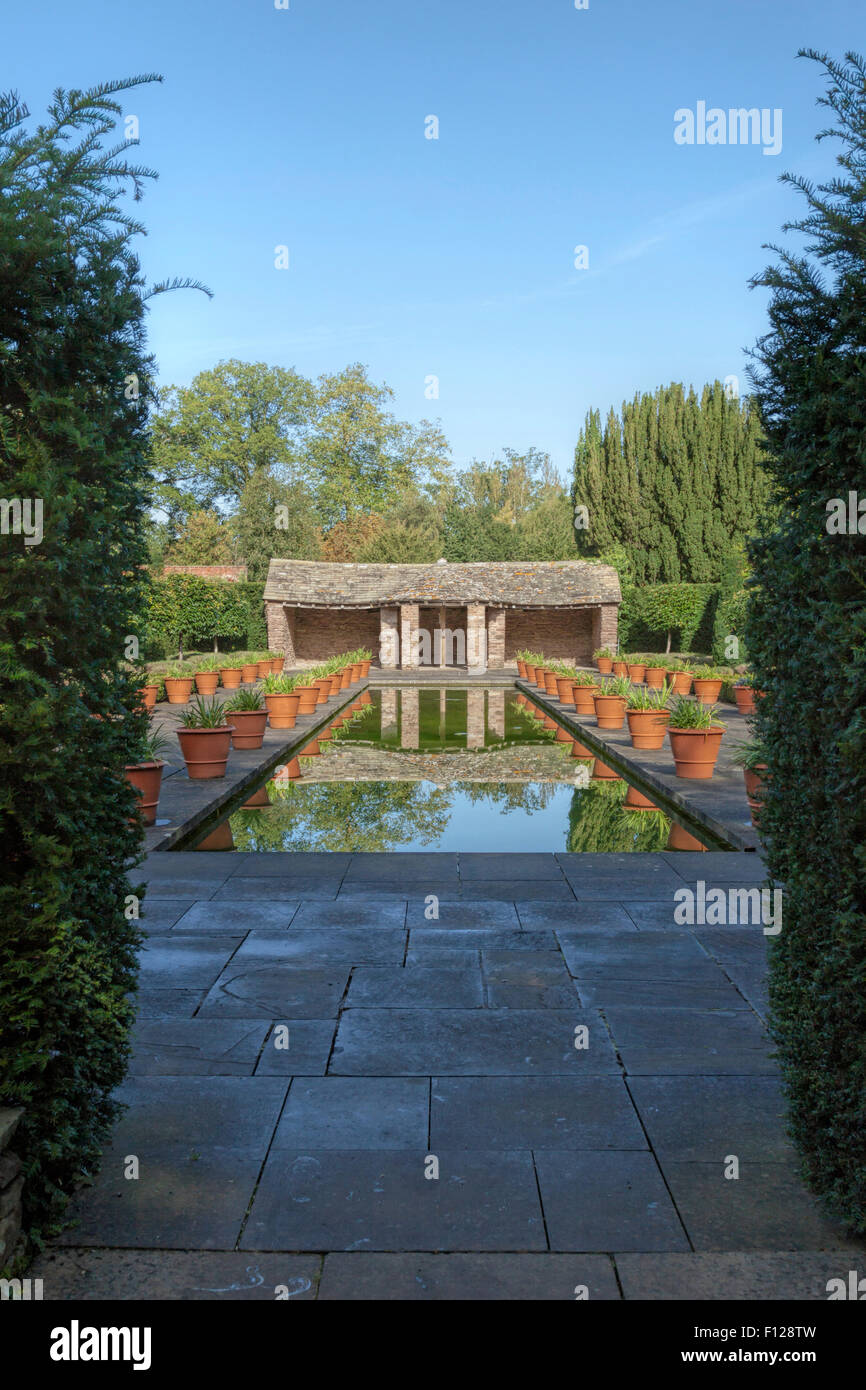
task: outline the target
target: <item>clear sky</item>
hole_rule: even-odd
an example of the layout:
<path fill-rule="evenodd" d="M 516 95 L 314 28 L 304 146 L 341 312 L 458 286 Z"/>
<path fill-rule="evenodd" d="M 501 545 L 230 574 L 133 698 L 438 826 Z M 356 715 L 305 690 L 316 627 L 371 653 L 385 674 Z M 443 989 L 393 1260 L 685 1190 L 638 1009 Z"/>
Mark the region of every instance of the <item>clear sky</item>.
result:
<path fill-rule="evenodd" d="M 149 331 L 162 382 L 181 384 L 224 357 L 264 361 L 315 376 L 359 360 L 394 389 L 401 419 L 440 418 L 457 463 L 492 457 L 502 446 L 545 448 L 566 475 L 583 415 L 673 380 L 746 379 L 744 350 L 764 328 L 765 295 L 746 286 L 800 200 L 777 179 L 787 169 L 818 179 L 832 168 L 832 149 L 812 139 L 823 123 L 821 69 L 794 55 L 801 46 L 842 54 L 866 47 L 866 10 L 852 0 L 592 0 L 579 11 L 572 0 L 287 0 L 152 0 L 129 6 L 110 0 L 46 1 L 4 8 L 2 77 L 40 117 L 52 90 L 153 71 L 166 81 L 128 96 L 123 111 L 139 117 L 141 146 L 133 155 L 160 172 L 138 209 L 150 235 L 137 245 L 148 280 L 188 274 L 210 285 L 214 300 L 186 291 L 154 300 Z M 677 144 L 674 112 L 699 104 L 782 111 L 782 152 L 765 155 L 762 144 Z M 275 269 L 275 247 L 289 248 L 289 269 Z M 575 246 L 588 247 L 588 268 L 575 269 Z M 439 139 L 424 138 L 429 115 L 439 118 Z M 439 399 L 424 398 L 429 376 L 439 378 Z"/>

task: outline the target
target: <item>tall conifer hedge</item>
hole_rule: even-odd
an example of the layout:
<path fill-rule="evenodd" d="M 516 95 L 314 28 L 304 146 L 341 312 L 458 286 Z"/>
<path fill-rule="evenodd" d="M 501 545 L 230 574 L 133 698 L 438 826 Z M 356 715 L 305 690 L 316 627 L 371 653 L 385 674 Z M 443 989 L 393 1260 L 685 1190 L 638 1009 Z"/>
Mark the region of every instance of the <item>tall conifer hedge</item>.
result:
<path fill-rule="evenodd" d="M 754 282 L 771 290 L 770 330 L 756 345 L 754 379 L 770 452 L 766 464 L 783 498 L 781 520 L 750 547 L 756 585 L 750 597 L 746 636 L 759 688 L 767 692 L 757 718 L 772 781 L 760 823 L 772 874 L 787 885 L 783 928 L 772 951 L 771 992 L 773 1023 L 790 1099 L 792 1129 L 810 1183 L 833 1214 L 866 1233 L 866 64 L 853 53 L 841 64 L 809 51 L 826 71 L 831 128 L 821 134 L 841 142 L 836 180 L 816 187 L 801 179 L 785 176 L 806 198 L 806 215 L 792 226 L 806 237 L 802 252 L 778 250 L 778 260 Z M 854 527 L 840 534 L 827 527 L 839 498 L 847 515 L 853 497 Z"/>
<path fill-rule="evenodd" d="M 92 1169 L 115 1108 L 109 1096 L 125 1071 L 138 927 L 129 916 L 127 868 L 139 855 L 141 837 L 122 766 L 134 756 L 146 717 L 136 711 L 138 678 L 124 663 L 129 637 L 139 634 L 146 549 L 143 537 L 147 477 L 145 400 L 150 363 L 144 345 L 142 280 L 129 243 L 139 229 L 119 199 L 130 183 L 137 197 L 146 171 L 129 164 L 127 141 L 105 147 L 121 109 L 114 97 L 150 77 L 55 94 L 46 121 L 33 132 L 15 94 L 0 97 L 0 463 L 3 497 L 42 508 L 42 538 L 9 528 L 0 538 L 0 835 L 0 1105 L 26 1109 L 14 1143 L 25 1164 L 26 1227 L 34 1241 L 57 1221 L 77 1174 Z"/>

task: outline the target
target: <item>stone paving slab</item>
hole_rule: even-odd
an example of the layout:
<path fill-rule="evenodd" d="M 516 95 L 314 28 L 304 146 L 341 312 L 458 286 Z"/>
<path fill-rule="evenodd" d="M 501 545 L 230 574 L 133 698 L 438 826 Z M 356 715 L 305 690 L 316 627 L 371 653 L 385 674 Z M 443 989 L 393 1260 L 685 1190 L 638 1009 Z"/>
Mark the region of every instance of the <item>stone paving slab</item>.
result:
<path fill-rule="evenodd" d="M 347 1075 L 436 1075 L 619 1074 L 619 1069 L 604 1023 L 596 1013 L 575 1008 L 571 1010 L 436 1010 L 349 1009 L 343 1011 L 329 1069 L 330 1073 Z M 575 1047 L 575 1030 L 581 1026 L 589 1029 L 589 1045 L 582 1050 Z"/>
<path fill-rule="evenodd" d="M 133 1053 L 129 1070 L 131 1076 L 165 1075 L 169 1076 L 252 1075 L 269 1028 L 260 1021 L 188 1018 L 176 1019 L 141 1020 L 137 1023 L 132 1036 Z"/>
<path fill-rule="evenodd" d="M 313 899 L 335 900 L 341 882 L 340 878 L 334 875 L 310 876 L 284 875 L 279 877 L 272 875 L 266 879 L 234 875 L 213 893 L 213 901 L 221 902 L 271 901 Z"/>
<path fill-rule="evenodd" d="M 521 926 L 527 929 L 540 928 L 562 929 L 567 928 L 595 930 L 634 931 L 635 925 L 625 907 L 617 902 L 587 900 L 569 904 L 565 903 L 552 905 L 529 900 L 518 900 L 515 905 Z"/>
<path fill-rule="evenodd" d="M 565 877 L 545 878 L 531 879 L 523 878 L 463 880 L 463 894 L 510 902 L 532 899 L 538 901 L 573 904 L 575 900 L 575 896 Z"/>
<path fill-rule="evenodd" d="M 583 1006 L 605 1009 L 621 1004 L 647 1008 L 697 1009 L 707 1011 L 730 1010 L 749 1010 L 752 1006 L 740 993 L 733 984 L 720 974 L 720 983 L 703 982 L 693 983 L 688 980 L 663 981 L 627 979 L 581 979 L 576 983 L 579 997 Z"/>
<path fill-rule="evenodd" d="M 767 1075 L 777 1072 L 768 1037 L 759 1019 L 748 1010 L 715 1010 L 614 1005 L 605 1009 L 605 1017 L 628 1075 L 686 1074 L 691 1075 Z"/>
<path fill-rule="evenodd" d="M 135 1004 L 137 1019 L 193 1018 L 207 991 L 205 990 L 159 988 L 153 989 L 145 987 L 128 996 Z"/>
<path fill-rule="evenodd" d="M 635 1250 L 686 1251 L 690 1246 L 653 1155 L 649 1153 L 619 1152 L 586 1152 L 539 1150 L 535 1154 L 541 1198 L 552 1249 L 586 1251 Z"/>
<path fill-rule="evenodd" d="M 294 1081 L 275 1133 L 271 1151 L 298 1150 L 301 1145 L 316 1149 L 423 1150 L 428 1142 L 430 1084 L 427 1078 L 361 1077 L 328 1076 L 321 1078 Z"/>
<path fill-rule="evenodd" d="M 293 926 L 303 928 L 354 928 L 367 930 L 382 927 L 404 927 L 406 919 L 406 902 L 389 902 L 376 905 L 363 902 L 353 902 L 339 898 L 334 902 L 304 901 L 293 918 Z"/>
<path fill-rule="evenodd" d="M 193 877 L 188 874 L 169 878 L 155 878 L 147 880 L 147 890 L 146 903 L 152 904 L 162 898 L 187 898 L 192 901 L 212 899 L 222 884 L 222 880 L 218 878 Z M 133 871 L 129 876 L 129 882 L 133 888 L 138 881 Z"/>
<path fill-rule="evenodd" d="M 664 1168 L 667 1161 L 695 1161 L 720 1163 L 728 1153 L 738 1156 L 741 1162 L 793 1162 L 794 1150 L 785 1130 L 785 1108 L 780 1079 L 776 1076 L 722 1076 L 628 1077 L 628 1088 L 654 1150 Z"/>
<path fill-rule="evenodd" d="M 264 1157 L 287 1093 L 287 1082 L 280 1077 L 256 1076 L 204 1076 L 193 1079 L 185 1076 L 127 1077 L 117 1093 L 119 1100 L 129 1107 L 116 1125 L 111 1139 L 115 1147 L 142 1158 L 156 1151 L 183 1157 L 196 1150 L 218 1149 Z"/>
<path fill-rule="evenodd" d="M 428 948 L 439 951 L 449 949 L 461 950 L 500 949 L 523 950 L 557 950 L 557 943 L 553 931 L 498 928 L 445 928 L 431 927 L 411 929 L 409 935 L 409 949 L 421 959 Z"/>
<path fill-rule="evenodd" d="M 439 1179 L 425 1179 L 426 1153 L 424 1146 L 412 1151 L 272 1151 L 267 1161 L 239 1248 L 244 1249 L 432 1251 L 463 1250 L 546 1250 L 545 1233 L 531 1153 L 516 1152 L 444 1151 L 439 1154 Z"/>
<path fill-rule="evenodd" d="M 836 1278 L 847 1279 L 852 1262 L 850 1251 L 842 1250 L 783 1252 L 757 1250 L 753 1252 L 722 1253 L 658 1254 L 625 1253 L 615 1255 L 616 1268 L 625 1298 L 631 1300 L 692 1300 L 699 1301 L 732 1300 L 759 1304 L 766 1301 L 797 1302 L 807 1300 L 827 1301 L 829 1280 Z"/>
<path fill-rule="evenodd" d="M 346 1002 L 349 1008 L 459 1008 L 481 1008 L 485 1002 L 480 969 L 474 971 L 462 965 L 456 968 L 417 966 L 359 966 L 353 973 Z"/>
<path fill-rule="evenodd" d="M 435 907 L 438 914 L 435 918 L 426 916 L 431 907 L 425 898 L 408 900 L 407 924 L 411 928 L 512 928 L 516 929 L 525 924 L 519 918 L 514 903 L 497 899 L 480 901 L 476 899 L 466 901 L 440 898 Z"/>
<path fill-rule="evenodd" d="M 170 930 L 176 921 L 195 905 L 195 899 L 171 897 L 164 898 L 152 897 L 149 894 L 141 906 L 140 917 L 140 924 L 148 934 L 156 934 Z"/>
<path fill-rule="evenodd" d="M 297 913 L 299 902 L 281 901 L 276 902 L 260 901 L 241 904 L 208 901 L 194 903 L 174 924 L 174 934 L 197 933 L 212 933 L 245 934 L 249 931 L 258 928 L 287 929 Z"/>
<path fill-rule="evenodd" d="M 379 1254 L 331 1253 L 326 1256 L 318 1298 L 326 1300 L 444 1301 L 489 1301 L 576 1300 L 578 1290 L 585 1290 L 590 1301 L 609 1301 L 621 1299 L 612 1261 L 606 1256 L 547 1253 L 483 1254 Z"/>
<path fill-rule="evenodd" d="M 336 1015 L 348 983 L 349 967 L 346 963 L 335 963 L 322 968 L 306 968 L 302 965 L 285 964 L 282 960 L 272 956 L 241 963 L 228 970 L 209 992 L 199 1011 L 200 1018 L 227 1017 L 279 1019 L 300 1018 L 320 1019 Z"/>
<path fill-rule="evenodd" d="M 206 989 L 216 980 L 243 939 L 242 935 L 206 936 L 202 934 L 194 937 L 176 937 L 172 935 L 150 938 L 142 950 L 140 958 L 140 983 L 150 988 L 193 988 Z"/>
<path fill-rule="evenodd" d="M 274 1301 L 277 1296 L 311 1302 L 317 1295 L 322 1263 L 321 1257 L 227 1251 L 103 1250 L 78 1247 L 42 1255 L 34 1264 L 32 1275 L 43 1279 L 45 1301 L 127 1300 L 132 1301 Z"/>
<path fill-rule="evenodd" d="M 496 1009 L 507 1008 L 517 1010 L 550 1009 L 568 1009 L 580 1004 L 580 998 L 561 956 L 550 952 L 533 952 L 495 951 L 482 953 L 482 964 L 488 1006 Z"/>
<path fill-rule="evenodd" d="M 253 931 L 247 937 L 233 959 L 232 965 L 245 968 L 271 962 L 276 966 L 293 965 L 317 968 L 323 965 L 350 964 L 402 964 L 407 934 L 402 927 L 381 927 L 372 931 L 365 928 L 305 928 L 293 925 L 289 931 L 277 939 L 272 931 Z"/>
<path fill-rule="evenodd" d="M 555 857 L 551 854 L 514 852 L 510 853 L 461 853 L 459 857 L 460 876 L 464 880 L 519 879 L 532 880 L 539 879 L 562 880 L 562 871 Z"/>
<path fill-rule="evenodd" d="M 579 979 L 633 979 L 638 982 L 682 980 L 694 984 L 722 985 L 726 978 L 719 966 L 709 958 L 692 936 L 684 932 L 642 936 L 632 932 L 604 932 L 585 930 L 557 929 L 557 937 L 570 972 Z"/>
<path fill-rule="evenodd" d="M 647 1150 L 648 1142 L 623 1080 L 613 1076 L 506 1076 L 433 1077 L 431 1096 L 431 1148 L 503 1149 L 511 1145 L 534 1150 Z"/>
<path fill-rule="evenodd" d="M 336 1019 L 292 1019 L 277 1020 L 268 1034 L 255 1068 L 255 1076 L 281 1076 L 289 1078 L 297 1076 L 324 1076 L 336 1029 Z"/>
<path fill-rule="evenodd" d="M 845 1249 L 866 1252 L 866 1241 L 848 1241 L 838 1225 L 827 1220 L 803 1186 L 794 1163 L 740 1162 L 739 1179 L 725 1178 L 725 1161 L 711 1163 L 684 1163 L 665 1161 L 664 1174 L 694 1248 L 705 1251 L 734 1251 L 780 1249 L 794 1250 Z"/>

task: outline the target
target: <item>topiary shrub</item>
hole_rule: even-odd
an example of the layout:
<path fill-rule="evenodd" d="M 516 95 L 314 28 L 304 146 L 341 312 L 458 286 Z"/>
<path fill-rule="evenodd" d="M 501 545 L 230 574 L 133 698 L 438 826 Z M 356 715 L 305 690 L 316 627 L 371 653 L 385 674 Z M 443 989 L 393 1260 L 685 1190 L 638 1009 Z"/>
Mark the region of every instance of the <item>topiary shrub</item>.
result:
<path fill-rule="evenodd" d="M 710 650 L 713 618 L 719 590 L 716 584 L 677 583 L 622 587 L 623 601 L 619 612 L 618 635 L 621 649 Z"/>
<path fill-rule="evenodd" d="M 866 518 L 841 535 L 831 530 L 832 501 L 866 494 L 866 68 L 852 53 L 842 65 L 809 51 L 827 72 L 831 135 L 842 142 L 837 181 L 814 188 L 803 179 L 785 176 L 806 198 L 806 216 L 792 226 L 809 239 L 803 254 L 787 251 L 753 283 L 770 288 L 770 331 L 756 344 L 753 373 L 770 453 L 766 463 L 783 502 L 779 520 L 749 547 L 754 570 L 745 630 L 757 686 L 767 697 L 757 702 L 757 735 L 766 747 L 768 769 L 760 827 L 772 876 L 787 885 L 783 927 L 771 953 L 771 1016 L 790 1104 L 790 1124 L 807 1180 L 831 1213 L 862 1234 L 866 1230 L 866 615 Z"/>
<path fill-rule="evenodd" d="M 31 133 L 15 95 L 0 96 L 0 452 L 6 493 L 43 505 L 41 535 L 32 545 L 24 533 L 0 536 L 0 763 L 3 769 L 0 796 L 0 1105 L 26 1109 L 14 1143 L 24 1163 L 25 1230 L 33 1246 L 57 1225 L 77 1176 L 93 1169 L 116 1108 L 110 1096 L 125 1072 L 139 933 L 125 870 L 140 855 L 141 833 L 124 773 L 146 728 L 146 715 L 137 712 L 142 671 L 124 659 L 137 632 L 147 557 L 143 528 L 148 484 L 146 400 L 151 361 L 145 354 L 142 281 L 129 241 L 136 229 L 120 199 L 129 178 L 137 188 L 144 173 L 101 144 L 122 112 L 113 95 L 150 79 L 140 78 L 83 92 L 56 92 L 46 123 Z"/>

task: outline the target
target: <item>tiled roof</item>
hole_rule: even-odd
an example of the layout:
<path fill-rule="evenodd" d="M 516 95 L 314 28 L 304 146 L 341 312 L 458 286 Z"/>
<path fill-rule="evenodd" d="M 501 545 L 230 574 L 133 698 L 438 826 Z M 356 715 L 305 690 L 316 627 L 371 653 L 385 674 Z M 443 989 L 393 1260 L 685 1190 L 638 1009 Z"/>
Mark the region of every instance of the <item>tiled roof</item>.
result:
<path fill-rule="evenodd" d="M 500 607 L 552 607 L 622 602 L 618 576 L 613 567 L 581 561 L 405 564 L 367 564 L 271 559 L 263 598 L 303 607 L 371 607 L 403 603 L 440 604 L 477 602 Z"/>

